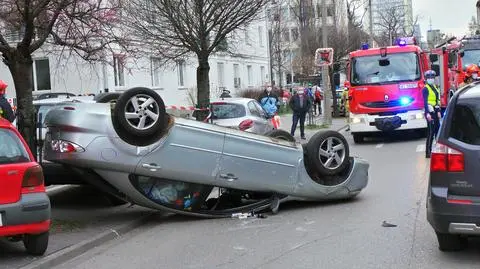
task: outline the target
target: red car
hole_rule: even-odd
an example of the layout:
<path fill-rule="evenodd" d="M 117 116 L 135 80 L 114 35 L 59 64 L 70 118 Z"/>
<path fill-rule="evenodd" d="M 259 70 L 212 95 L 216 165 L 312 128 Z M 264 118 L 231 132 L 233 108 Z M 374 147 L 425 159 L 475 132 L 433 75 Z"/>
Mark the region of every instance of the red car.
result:
<path fill-rule="evenodd" d="M 34 255 L 43 255 L 48 247 L 51 211 L 50 200 L 46 193 L 42 168 L 36 161 L 25 141 L 13 125 L 4 119 L 0 117 L 0 237 L 7 237 L 9 241 L 17 242 L 22 240 L 28 253 Z"/>

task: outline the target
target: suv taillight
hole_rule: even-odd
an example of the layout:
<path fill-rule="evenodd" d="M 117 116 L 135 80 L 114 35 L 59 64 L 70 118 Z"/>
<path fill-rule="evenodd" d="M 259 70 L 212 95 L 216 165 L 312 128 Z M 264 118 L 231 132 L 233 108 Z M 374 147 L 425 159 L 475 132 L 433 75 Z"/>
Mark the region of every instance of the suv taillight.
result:
<path fill-rule="evenodd" d="M 243 131 L 244 131 L 252 127 L 254 122 L 252 121 L 254 120 L 248 119 L 243 121 L 239 124 L 239 129 Z"/>
<path fill-rule="evenodd" d="M 44 184 L 44 180 L 43 169 L 38 165 L 31 167 L 26 170 L 22 181 L 22 185 L 23 193 L 36 192 L 43 192 L 45 191 Z"/>
<path fill-rule="evenodd" d="M 461 152 L 440 143 L 435 143 L 437 144 L 433 145 L 431 157 L 430 170 L 435 172 L 439 171 L 452 172 L 464 172 L 464 154 Z"/>

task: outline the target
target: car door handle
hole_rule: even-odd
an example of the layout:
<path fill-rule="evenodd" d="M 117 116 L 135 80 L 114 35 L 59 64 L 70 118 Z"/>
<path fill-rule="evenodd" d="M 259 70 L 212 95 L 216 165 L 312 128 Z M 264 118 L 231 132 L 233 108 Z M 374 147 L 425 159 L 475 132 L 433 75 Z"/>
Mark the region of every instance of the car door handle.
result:
<path fill-rule="evenodd" d="M 154 170 L 159 169 L 161 169 L 161 167 L 154 163 L 149 163 L 151 164 L 142 164 L 142 167 L 148 169 Z"/>
<path fill-rule="evenodd" d="M 233 181 L 238 179 L 239 178 L 234 175 L 235 174 L 228 173 L 226 174 L 220 174 L 220 178 L 225 179 L 228 181 Z"/>

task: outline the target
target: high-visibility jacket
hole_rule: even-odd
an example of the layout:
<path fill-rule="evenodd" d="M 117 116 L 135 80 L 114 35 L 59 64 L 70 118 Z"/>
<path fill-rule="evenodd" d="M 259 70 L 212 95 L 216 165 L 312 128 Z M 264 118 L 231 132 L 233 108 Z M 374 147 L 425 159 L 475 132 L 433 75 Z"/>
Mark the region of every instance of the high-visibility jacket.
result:
<path fill-rule="evenodd" d="M 426 88 L 428 89 L 428 97 L 427 102 L 428 100 L 428 105 L 430 105 L 434 107 L 440 105 L 440 92 L 436 86 L 432 86 L 428 84 L 426 84 Z"/>

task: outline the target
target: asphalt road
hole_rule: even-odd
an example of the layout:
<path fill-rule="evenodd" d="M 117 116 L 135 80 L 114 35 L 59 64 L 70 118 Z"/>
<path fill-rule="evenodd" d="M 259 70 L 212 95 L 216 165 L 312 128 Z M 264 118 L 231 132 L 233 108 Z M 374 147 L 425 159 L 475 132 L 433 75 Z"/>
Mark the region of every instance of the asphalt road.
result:
<path fill-rule="evenodd" d="M 429 162 L 424 157 L 424 139 L 400 137 L 373 141 L 360 145 L 354 145 L 351 136 L 347 134 L 351 147 L 352 154 L 368 159 L 371 163 L 369 186 L 354 201 L 337 203 L 295 203 L 282 205 L 278 214 L 264 219 L 246 219 L 202 220 L 177 216 L 156 219 L 124 238 L 96 248 L 57 268 L 100 268 L 105 269 L 142 268 L 340 268 L 480 268 L 480 241 L 472 239 L 469 250 L 456 253 L 443 253 L 438 250 L 435 235 L 426 220 L 425 200 Z M 397 225 L 397 227 L 382 227 L 382 221 Z"/>

